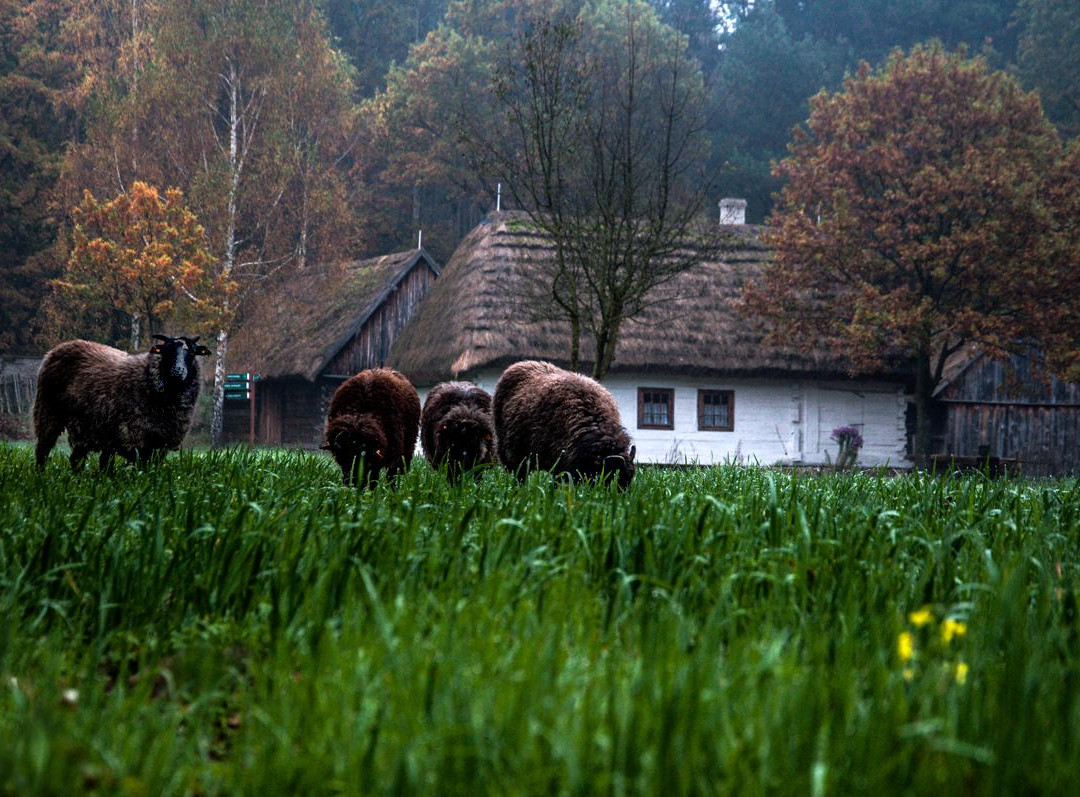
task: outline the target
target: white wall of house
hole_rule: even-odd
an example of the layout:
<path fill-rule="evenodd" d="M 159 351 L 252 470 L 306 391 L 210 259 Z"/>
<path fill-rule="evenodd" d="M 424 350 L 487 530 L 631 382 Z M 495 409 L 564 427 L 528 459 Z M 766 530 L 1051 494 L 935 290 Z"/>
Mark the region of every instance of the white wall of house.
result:
<path fill-rule="evenodd" d="M 839 447 L 829 436 L 838 426 L 858 427 L 865 441 L 858 462 L 863 465 L 911 466 L 905 455 L 905 397 L 901 386 L 876 382 L 766 379 L 703 379 L 619 373 L 610 376 L 603 382 L 619 403 L 621 420 L 635 442 L 638 462 L 670 463 L 819 464 L 835 459 Z M 734 391 L 734 422 L 732 431 L 698 431 L 698 389 Z M 673 429 L 638 429 L 638 388 L 673 389 Z M 471 380 L 492 394 L 501 371 L 487 370 L 473 374 Z M 419 387 L 422 404 L 431 386 Z"/>

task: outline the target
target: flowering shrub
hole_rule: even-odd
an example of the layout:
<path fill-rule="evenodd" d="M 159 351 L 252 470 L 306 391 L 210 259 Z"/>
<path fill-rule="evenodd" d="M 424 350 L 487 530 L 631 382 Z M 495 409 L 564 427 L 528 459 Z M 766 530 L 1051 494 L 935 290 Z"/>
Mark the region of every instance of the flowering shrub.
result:
<path fill-rule="evenodd" d="M 863 439 L 861 434 L 857 428 L 853 426 L 843 426 L 832 429 L 831 439 L 838 442 L 842 452 L 846 449 L 858 452 L 863 445 Z"/>
<path fill-rule="evenodd" d="M 863 437 L 857 428 L 853 426 L 843 426 L 832 429 L 831 438 L 839 443 L 839 451 L 836 461 L 836 467 L 846 467 L 854 465 L 857 459 L 859 451 L 863 445 Z"/>

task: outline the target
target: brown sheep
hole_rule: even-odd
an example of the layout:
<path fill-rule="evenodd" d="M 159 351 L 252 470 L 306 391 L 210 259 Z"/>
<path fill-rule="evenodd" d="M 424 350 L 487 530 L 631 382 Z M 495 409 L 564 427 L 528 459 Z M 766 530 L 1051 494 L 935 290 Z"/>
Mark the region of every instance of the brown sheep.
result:
<path fill-rule="evenodd" d="M 417 438 L 421 409 L 417 391 L 403 375 L 392 369 L 377 368 L 362 371 L 346 380 L 335 392 L 330 403 L 322 448 L 331 452 L 342 471 L 345 485 L 370 487 L 384 470 L 390 477 L 404 471 L 411 462 Z"/>
<path fill-rule="evenodd" d="M 582 375 L 561 369 L 547 362 L 522 361 L 505 369 L 495 389 L 494 410 L 498 458 L 505 466 L 523 479 L 529 470 L 538 468 L 571 475 L 575 479 L 591 479 L 603 475 L 617 475 L 619 487 L 628 487 L 635 473 L 634 459 L 636 451 L 621 423 L 617 405 L 610 393 L 596 381 Z"/>
<path fill-rule="evenodd" d="M 464 472 L 494 461 L 494 426 L 491 412 L 492 396 L 478 386 L 468 382 L 446 382 L 434 387 L 425 400 L 421 417 L 421 444 L 425 456 L 435 468 L 446 464 L 448 477 L 454 482 Z"/>
<path fill-rule="evenodd" d="M 211 353 L 194 338 L 153 335 L 157 342 L 148 352 L 133 355 L 96 342 L 77 340 L 62 342 L 47 353 L 38 374 L 34 414 L 37 466 L 42 469 L 60 434 L 66 429 L 71 447 L 71 467 L 78 470 L 91 452 L 100 452 L 99 468 L 108 469 L 116 453 L 131 461 L 144 462 L 178 448 L 190 427 L 200 386 L 197 358 Z"/>

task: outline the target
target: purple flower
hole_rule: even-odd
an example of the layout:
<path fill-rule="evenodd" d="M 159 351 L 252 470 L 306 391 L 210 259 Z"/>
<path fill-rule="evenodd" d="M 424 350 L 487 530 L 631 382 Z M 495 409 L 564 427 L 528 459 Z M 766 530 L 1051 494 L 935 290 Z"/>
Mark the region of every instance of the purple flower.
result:
<path fill-rule="evenodd" d="M 832 429 L 831 439 L 836 440 L 842 450 L 848 450 L 856 452 L 863 446 L 863 439 L 861 434 L 857 428 L 853 426 L 843 426 Z"/>

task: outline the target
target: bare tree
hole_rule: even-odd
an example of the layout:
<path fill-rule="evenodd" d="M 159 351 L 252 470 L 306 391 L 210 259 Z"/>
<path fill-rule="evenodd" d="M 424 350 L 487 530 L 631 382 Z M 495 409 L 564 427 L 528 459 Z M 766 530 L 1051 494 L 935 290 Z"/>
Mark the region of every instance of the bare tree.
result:
<path fill-rule="evenodd" d="M 595 347 L 591 375 L 601 379 L 611 368 L 623 325 L 658 299 L 658 289 L 698 262 L 712 245 L 708 226 L 700 223 L 710 184 L 706 176 L 705 91 L 699 68 L 686 52 L 686 39 L 661 23 L 649 7 L 637 2 L 612 2 L 590 6 L 579 15 L 524 19 L 511 51 L 495 71 L 494 95 L 502 114 L 494 127 L 466 116 L 463 128 L 475 150 L 477 168 L 504 178 L 513 198 L 552 245 L 553 256 L 544 266 L 536 297 L 537 309 L 569 322 L 569 358 L 572 369 L 581 367 L 581 334 L 590 335 Z"/>

